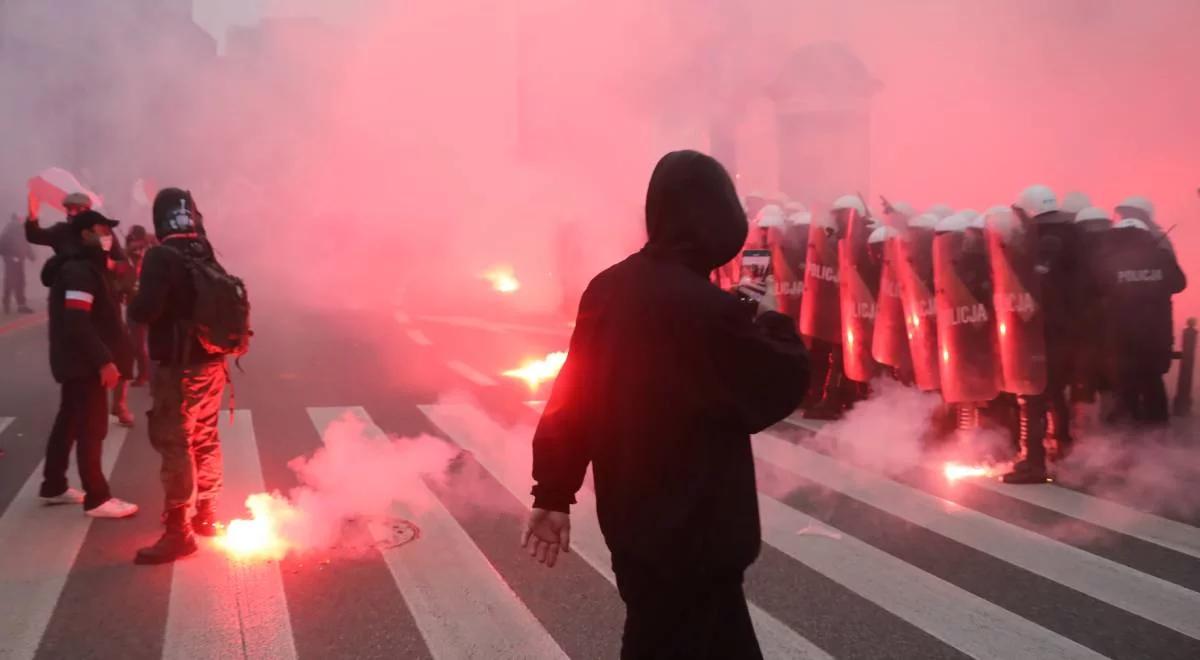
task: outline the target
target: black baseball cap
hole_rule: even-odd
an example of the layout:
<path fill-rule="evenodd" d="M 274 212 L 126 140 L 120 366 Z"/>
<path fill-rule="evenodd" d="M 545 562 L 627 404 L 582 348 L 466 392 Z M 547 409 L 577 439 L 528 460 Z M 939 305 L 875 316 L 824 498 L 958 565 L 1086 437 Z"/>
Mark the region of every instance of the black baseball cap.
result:
<path fill-rule="evenodd" d="M 119 221 L 107 218 L 107 217 L 95 210 L 86 210 L 74 216 L 69 219 L 69 225 L 76 233 L 80 233 L 85 229 L 89 229 L 98 224 L 104 224 L 111 228 L 115 227 L 119 225 Z"/>

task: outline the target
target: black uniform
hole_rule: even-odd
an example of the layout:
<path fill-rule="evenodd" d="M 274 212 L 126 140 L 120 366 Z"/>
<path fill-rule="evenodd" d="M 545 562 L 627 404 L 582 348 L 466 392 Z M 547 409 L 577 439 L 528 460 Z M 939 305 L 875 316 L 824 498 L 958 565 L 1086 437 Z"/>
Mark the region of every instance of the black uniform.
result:
<path fill-rule="evenodd" d="M 533 440 L 534 507 L 566 512 L 592 463 L 599 521 L 612 555 L 619 591 L 627 606 L 623 658 L 751 658 L 760 656 L 742 590 L 742 574 L 760 552 L 760 533 L 754 467 L 749 436 L 794 412 L 807 386 L 806 352 L 790 318 L 771 312 L 755 321 L 741 302 L 709 283 L 706 274 L 738 253 L 748 228 L 729 176 L 716 160 L 692 151 L 669 153 L 658 165 L 651 180 L 646 205 L 649 243 L 639 252 L 597 276 L 584 293 L 567 360 Z"/>
<path fill-rule="evenodd" d="M 1168 408 L 1163 376 L 1170 368 L 1174 335 L 1171 316 L 1171 296 L 1186 289 L 1186 278 L 1167 243 L 1149 232 L 1133 227 L 1109 231 L 1097 263 L 1096 279 L 1103 304 L 1109 310 L 1108 345 L 1115 367 L 1115 387 L 1119 400 L 1118 414 L 1139 422 L 1165 425 L 1168 421 Z"/>
<path fill-rule="evenodd" d="M 1038 253 L 1038 271 L 1041 276 L 1046 343 L 1047 369 L 1047 386 L 1044 402 L 1047 417 L 1046 434 L 1061 453 L 1066 453 L 1073 443 L 1070 427 L 1070 409 L 1067 389 L 1073 382 L 1082 333 L 1080 324 L 1083 294 L 1080 288 L 1079 259 L 1080 240 L 1077 227 L 1068 213 L 1054 212 L 1037 217 Z"/>
<path fill-rule="evenodd" d="M 41 496 L 52 497 L 63 493 L 68 487 L 66 473 L 72 444 L 76 445 L 78 467 L 85 494 L 85 510 L 97 507 L 112 497 L 101 467 L 102 444 L 108 429 L 107 397 L 99 378 L 100 368 L 113 362 L 126 377 L 130 371 L 132 352 L 122 321 L 105 276 L 105 254 L 96 247 L 83 247 L 76 242 L 48 262 L 42 273 L 42 282 L 50 287 L 49 306 L 50 371 L 61 386 L 61 406 L 48 442 Z"/>

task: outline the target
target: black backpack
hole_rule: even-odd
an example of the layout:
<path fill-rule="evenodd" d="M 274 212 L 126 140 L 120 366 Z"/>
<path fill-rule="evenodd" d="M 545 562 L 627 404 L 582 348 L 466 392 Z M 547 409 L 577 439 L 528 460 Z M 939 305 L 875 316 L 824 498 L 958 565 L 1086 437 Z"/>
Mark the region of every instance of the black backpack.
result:
<path fill-rule="evenodd" d="M 254 334 L 250 328 L 250 305 L 245 285 L 241 279 L 230 274 L 211 256 L 196 256 L 171 246 L 167 246 L 183 256 L 192 280 L 196 296 L 190 328 L 191 333 L 208 354 L 239 357 L 247 353 L 250 337 Z"/>

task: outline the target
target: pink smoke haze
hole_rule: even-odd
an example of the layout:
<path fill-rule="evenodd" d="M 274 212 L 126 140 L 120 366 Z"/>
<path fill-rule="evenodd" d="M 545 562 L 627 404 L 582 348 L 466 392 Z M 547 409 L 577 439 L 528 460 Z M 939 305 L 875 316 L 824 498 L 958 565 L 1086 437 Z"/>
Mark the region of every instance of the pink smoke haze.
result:
<path fill-rule="evenodd" d="M 369 434 L 361 422 L 349 415 L 331 424 L 323 434 L 321 447 L 310 456 L 295 457 L 288 465 L 295 474 L 300 485 L 285 494 L 278 492 L 251 496 L 254 513 L 267 516 L 276 523 L 278 534 L 292 550 L 299 553 L 330 548 L 342 540 L 343 530 L 348 522 L 385 519 L 391 517 L 394 503 L 402 502 L 410 515 L 417 516 L 436 503 L 427 485 L 443 483 L 451 464 L 461 451 L 441 439 L 425 435 L 414 438 L 402 438 Z"/>

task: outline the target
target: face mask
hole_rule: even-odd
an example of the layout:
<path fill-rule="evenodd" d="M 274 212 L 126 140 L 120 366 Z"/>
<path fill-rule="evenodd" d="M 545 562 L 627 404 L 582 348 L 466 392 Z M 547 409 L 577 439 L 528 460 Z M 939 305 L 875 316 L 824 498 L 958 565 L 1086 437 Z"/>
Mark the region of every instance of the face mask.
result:
<path fill-rule="evenodd" d="M 107 253 L 111 250 L 113 243 L 113 238 L 110 234 L 109 236 L 100 236 L 99 241 L 103 251 Z"/>

